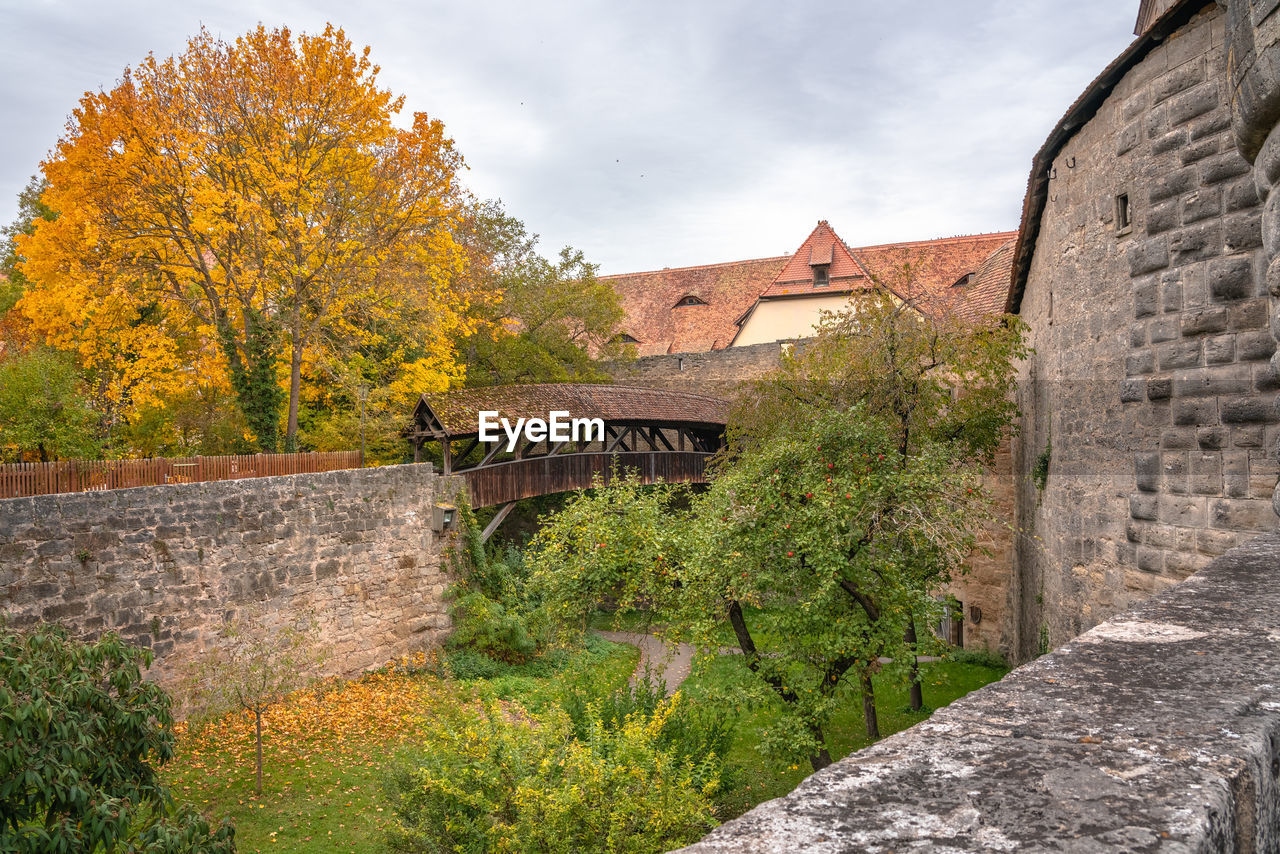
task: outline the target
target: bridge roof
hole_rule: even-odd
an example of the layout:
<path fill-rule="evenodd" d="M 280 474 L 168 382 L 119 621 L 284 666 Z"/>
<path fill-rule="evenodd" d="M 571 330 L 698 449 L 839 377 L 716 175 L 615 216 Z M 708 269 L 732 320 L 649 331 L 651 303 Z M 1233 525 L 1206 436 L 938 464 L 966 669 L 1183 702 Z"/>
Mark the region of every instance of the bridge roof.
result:
<path fill-rule="evenodd" d="M 568 411 L 571 418 L 599 418 L 608 423 L 720 428 L 725 425 L 729 406 L 726 400 L 690 393 L 631 386 L 559 383 L 490 387 L 422 395 L 414 411 L 414 420 L 420 430 L 438 437 L 464 437 L 478 435 L 479 411 L 494 411 L 514 424 L 518 418 L 547 418 L 551 411 Z"/>

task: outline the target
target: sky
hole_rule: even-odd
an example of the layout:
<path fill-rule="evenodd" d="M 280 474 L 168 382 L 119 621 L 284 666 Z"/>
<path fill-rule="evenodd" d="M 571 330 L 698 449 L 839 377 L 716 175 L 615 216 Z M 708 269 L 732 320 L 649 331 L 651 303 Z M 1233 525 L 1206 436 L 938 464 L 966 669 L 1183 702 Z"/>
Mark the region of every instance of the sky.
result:
<path fill-rule="evenodd" d="M 123 70 L 148 55 L 176 55 L 201 26 L 229 40 L 259 24 L 317 33 L 328 21 L 343 28 L 356 47 L 370 46 L 384 86 L 407 97 L 402 124 L 417 110 L 442 120 L 469 165 L 462 181 L 480 198 L 498 198 L 540 238 L 544 255 L 570 244 L 611 274 L 779 255 L 794 251 L 822 218 L 852 246 L 1017 229 L 1032 157 L 1057 120 L 1094 77 L 1130 43 L 1139 0 L 736 0 L 544 0 L 345 2 L 326 0 L 0 0 L 0 224 L 14 220 L 17 195 L 55 144 L 82 94 L 115 86 Z"/>

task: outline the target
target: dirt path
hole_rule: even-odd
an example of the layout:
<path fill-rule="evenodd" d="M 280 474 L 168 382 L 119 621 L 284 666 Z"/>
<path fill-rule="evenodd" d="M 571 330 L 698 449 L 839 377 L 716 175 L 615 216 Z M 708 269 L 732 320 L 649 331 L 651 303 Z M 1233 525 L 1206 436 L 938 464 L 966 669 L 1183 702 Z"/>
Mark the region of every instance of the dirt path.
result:
<path fill-rule="evenodd" d="M 597 635 L 612 642 L 632 645 L 640 650 L 640 659 L 629 683 L 633 686 L 646 676 L 655 687 L 660 682 L 664 683 L 667 697 L 672 695 L 689 675 L 695 648 L 688 644 L 668 645 L 652 635 L 632 632 L 596 631 Z"/>

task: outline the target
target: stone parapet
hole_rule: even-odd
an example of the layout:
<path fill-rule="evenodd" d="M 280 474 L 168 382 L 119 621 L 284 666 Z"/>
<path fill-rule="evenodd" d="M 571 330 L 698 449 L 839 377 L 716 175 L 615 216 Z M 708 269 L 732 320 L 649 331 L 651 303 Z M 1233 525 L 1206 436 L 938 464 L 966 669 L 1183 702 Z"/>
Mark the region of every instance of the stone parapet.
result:
<path fill-rule="evenodd" d="M 850 756 L 806 780 L 790 795 L 765 803 L 683 851 L 692 854 L 720 852 L 985 851 L 1280 851 L 1280 656 L 1280 534 L 1269 534 L 1236 548 L 1179 585 L 1089 631 L 1057 650 L 935 713 L 931 719 Z"/>

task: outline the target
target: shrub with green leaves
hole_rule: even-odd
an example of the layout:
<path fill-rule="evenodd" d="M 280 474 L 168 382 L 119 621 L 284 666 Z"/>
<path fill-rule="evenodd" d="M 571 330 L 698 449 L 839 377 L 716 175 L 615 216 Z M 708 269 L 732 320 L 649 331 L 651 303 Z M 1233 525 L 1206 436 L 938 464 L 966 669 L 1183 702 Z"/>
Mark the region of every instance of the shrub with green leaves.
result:
<path fill-rule="evenodd" d="M 558 705 L 533 716 L 516 704 L 493 703 L 483 708 L 461 701 L 445 703 L 426 727 L 420 755 L 399 769 L 392 782 L 396 818 L 387 843 L 396 852 L 626 852 L 640 854 L 670 850 L 700 838 L 715 822 L 711 801 L 716 791 L 720 759 L 711 753 L 696 761 L 663 744 L 663 731 L 682 702 L 676 697 L 659 701 L 651 713 L 637 709 L 619 720 L 607 720 L 599 702 L 588 703 L 577 723 Z"/>
<path fill-rule="evenodd" d="M 159 686 L 142 680 L 142 671 L 152 660 L 150 651 L 130 647 L 113 633 L 91 644 L 71 639 L 63 628 L 46 624 L 24 633 L 0 626 L 0 852 L 148 852 L 174 854 L 227 854 L 234 851 L 234 829 L 226 823 L 215 831 L 194 811 L 175 805 L 156 770 L 173 756 L 171 700 Z"/>
<path fill-rule="evenodd" d="M 454 628 L 447 645 L 456 650 L 470 650 L 500 662 L 522 663 L 536 656 L 540 649 L 539 637 L 545 633 L 544 623 L 535 602 L 530 602 L 526 595 L 525 579 L 527 572 L 522 553 L 512 547 L 492 555 L 481 538 L 481 529 L 465 500 L 465 495 L 458 500 L 462 529 L 461 548 L 451 554 L 452 571 L 459 580 L 449 591 L 453 601 L 450 611 Z"/>

